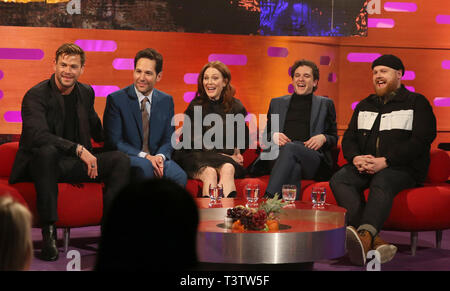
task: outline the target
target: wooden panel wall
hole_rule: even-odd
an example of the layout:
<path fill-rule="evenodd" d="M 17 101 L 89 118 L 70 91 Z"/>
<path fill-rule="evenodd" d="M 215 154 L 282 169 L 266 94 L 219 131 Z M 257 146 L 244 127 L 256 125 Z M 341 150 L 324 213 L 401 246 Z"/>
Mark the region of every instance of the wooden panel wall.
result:
<path fill-rule="evenodd" d="M 307 58 L 319 63 L 322 55 L 336 60 L 337 46 L 329 44 L 337 41 L 332 39 L 311 38 L 294 40 L 284 37 L 239 36 L 221 35 L 101 30 L 7 27 L 0 27 L 0 47 L 41 48 L 46 56 L 41 60 L 24 61 L 12 60 L 0 60 L 0 68 L 5 76 L 0 82 L 0 90 L 4 91 L 4 96 L 0 101 L 1 106 L 0 113 L 1 117 L 7 111 L 20 110 L 21 99 L 29 88 L 50 76 L 53 71 L 54 54 L 58 46 L 65 42 L 74 42 L 78 39 L 91 39 L 114 40 L 117 44 L 117 50 L 113 52 L 86 52 L 86 62 L 85 69 L 80 81 L 95 85 L 113 85 L 123 88 L 133 82 L 131 70 L 115 70 L 112 65 L 114 58 L 133 58 L 138 50 L 151 46 L 161 52 L 164 58 L 163 77 L 157 88 L 170 94 L 174 97 L 176 113 L 183 112 L 188 104 L 182 99 L 185 92 L 196 91 L 196 84 L 186 84 L 183 77 L 187 73 L 199 73 L 211 54 L 230 54 L 247 56 L 246 65 L 229 65 L 232 75 L 232 83 L 237 89 L 236 97 L 242 100 L 249 113 L 266 113 L 271 98 L 288 94 L 288 86 L 291 82 L 288 72 L 290 66 L 299 58 Z M 337 72 L 337 63 L 332 61 L 331 65 L 320 66 L 322 77 L 318 93 L 336 98 L 338 85 L 327 80 L 329 72 Z M 10 123 L 0 120 L 0 133 L 19 133 L 21 128 L 21 123 Z M 288 50 L 287 57 L 272 57 L 267 54 L 270 47 L 281 47 Z M 96 100 L 96 109 L 101 117 L 107 99 L 99 96 Z"/>
<path fill-rule="evenodd" d="M 403 0 L 395 2 L 415 3 L 417 7 L 416 12 L 389 12 L 383 9 L 385 3 L 390 1 L 381 0 L 381 15 L 370 15 L 369 18 L 386 19 L 392 19 L 395 23 L 393 28 L 369 28 L 369 35 L 365 38 L 358 38 L 352 37 L 339 39 L 339 67 L 338 126 L 342 131 L 346 128 L 352 114 L 351 103 L 366 96 L 373 91 L 370 63 L 352 63 L 347 60 L 347 54 L 351 52 L 361 52 L 387 54 L 393 54 L 399 56 L 402 60 L 406 69 L 415 72 L 415 80 L 403 80 L 404 85 L 414 87 L 416 92 L 425 95 L 432 105 L 437 118 L 438 136 L 432 146 L 436 146 L 441 142 L 450 142 L 450 107 L 436 107 L 433 102 L 435 97 L 450 97 L 450 70 L 442 68 L 442 62 L 450 59 L 450 24 L 438 24 L 435 19 L 439 15 L 450 15 L 450 1 L 440 0 L 436 1 L 414 0 L 409 1 Z"/>
<path fill-rule="evenodd" d="M 389 53 L 397 55 L 402 59 L 407 70 L 415 71 L 416 79 L 404 81 L 405 85 L 414 87 L 416 92 L 424 94 L 432 104 L 435 97 L 450 97 L 450 71 L 442 68 L 442 61 L 450 59 L 450 24 L 437 24 L 436 15 L 450 15 L 450 0 L 427 1 L 423 0 L 401 1 L 417 4 L 417 12 L 387 12 L 383 7 L 386 1 L 381 0 L 381 14 L 368 17 L 394 19 L 394 28 L 369 28 L 369 36 L 365 38 L 272 37 L 196 34 L 106 30 L 43 28 L 9 27 L 0 27 L 0 48 L 40 48 L 44 53 L 42 60 L 12 60 L 0 59 L 0 69 L 3 73 L 0 84 L 3 96 L 0 100 L 0 134 L 16 134 L 21 132 L 21 123 L 7 122 L 2 118 L 7 111 L 20 111 L 21 100 L 28 89 L 52 75 L 54 54 L 58 46 L 65 42 L 73 42 L 78 39 L 115 40 L 118 49 L 113 52 L 87 52 L 86 69 L 80 81 L 95 85 L 114 85 L 122 88 L 132 83 L 132 70 L 114 70 L 112 63 L 115 58 L 133 58 L 137 51 L 146 47 L 153 47 L 164 55 L 163 80 L 156 86 L 174 97 L 176 113 L 183 112 L 188 104 L 182 99 L 185 92 L 196 90 L 196 84 L 186 84 L 183 77 L 187 73 L 198 73 L 211 54 L 230 54 L 245 55 L 247 59 L 246 65 L 229 65 L 232 75 L 232 83 L 237 89 L 236 97 L 242 100 L 249 113 L 265 114 L 271 98 L 287 94 L 291 80 L 287 70 L 298 58 L 307 58 L 320 64 L 321 57 L 330 57 L 331 63 L 319 66 L 321 77 L 317 94 L 329 96 L 335 101 L 340 133 L 345 129 L 352 113 L 351 104 L 367 96 L 372 92 L 370 63 L 352 63 L 347 60 L 347 54 L 352 52 Z M 439 136 L 434 145 L 439 142 L 450 141 L 450 108 L 433 106 L 438 122 Z M 287 57 L 272 57 L 267 54 L 270 47 L 280 47 L 288 49 Z M 96 110 L 102 117 L 106 98 L 96 97 Z M 338 81 L 334 82 L 328 80 L 329 73 L 335 73 Z"/>

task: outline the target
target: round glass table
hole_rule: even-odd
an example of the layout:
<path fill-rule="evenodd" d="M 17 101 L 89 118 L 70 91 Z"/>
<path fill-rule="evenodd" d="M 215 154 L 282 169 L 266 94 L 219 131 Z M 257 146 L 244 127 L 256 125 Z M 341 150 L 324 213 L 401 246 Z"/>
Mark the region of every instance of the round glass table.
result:
<path fill-rule="evenodd" d="M 199 207 L 200 219 L 197 237 L 197 250 L 198 258 L 206 270 L 246 270 L 311 269 L 314 261 L 337 258 L 345 255 L 345 209 L 334 205 L 327 204 L 320 208 L 315 208 L 311 202 L 298 201 L 284 208 L 280 216 L 280 231 L 254 231 L 236 232 L 224 226 L 227 209 L 239 205 L 245 205 L 246 201 L 223 198 L 221 204 L 209 207 L 209 199 L 200 198 L 195 200 Z"/>

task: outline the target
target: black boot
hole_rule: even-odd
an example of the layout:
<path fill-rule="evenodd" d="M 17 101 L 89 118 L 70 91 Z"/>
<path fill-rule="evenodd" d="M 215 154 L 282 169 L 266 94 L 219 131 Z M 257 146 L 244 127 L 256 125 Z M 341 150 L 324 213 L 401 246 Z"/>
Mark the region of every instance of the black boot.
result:
<path fill-rule="evenodd" d="M 47 225 L 43 225 L 42 230 L 43 244 L 40 258 L 43 260 L 48 261 L 55 261 L 57 260 L 59 255 L 57 245 L 56 247 L 57 236 L 57 232 L 56 228 L 54 224 L 51 224 Z"/>

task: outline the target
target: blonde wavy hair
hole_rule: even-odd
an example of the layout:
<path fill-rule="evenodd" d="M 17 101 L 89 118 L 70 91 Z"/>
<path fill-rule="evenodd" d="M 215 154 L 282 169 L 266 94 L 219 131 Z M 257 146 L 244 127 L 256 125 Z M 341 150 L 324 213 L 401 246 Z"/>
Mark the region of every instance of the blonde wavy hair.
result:
<path fill-rule="evenodd" d="M 29 210 L 10 196 L 6 195 L 7 196 L 0 196 L 0 271 L 14 271 L 27 270 L 31 262 L 33 252 L 33 248 L 31 236 L 32 216 Z"/>

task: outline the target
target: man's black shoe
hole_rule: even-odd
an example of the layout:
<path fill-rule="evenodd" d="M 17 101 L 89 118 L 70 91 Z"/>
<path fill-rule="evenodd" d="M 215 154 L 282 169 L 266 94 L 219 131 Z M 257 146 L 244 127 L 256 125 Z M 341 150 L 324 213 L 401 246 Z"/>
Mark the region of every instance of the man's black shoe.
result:
<path fill-rule="evenodd" d="M 40 257 L 42 260 L 49 261 L 56 261 L 58 258 L 59 254 L 58 249 L 56 245 L 57 237 L 57 231 L 55 225 L 51 224 L 49 225 L 44 225 L 42 228 L 42 232 L 43 244 Z"/>

